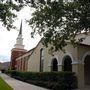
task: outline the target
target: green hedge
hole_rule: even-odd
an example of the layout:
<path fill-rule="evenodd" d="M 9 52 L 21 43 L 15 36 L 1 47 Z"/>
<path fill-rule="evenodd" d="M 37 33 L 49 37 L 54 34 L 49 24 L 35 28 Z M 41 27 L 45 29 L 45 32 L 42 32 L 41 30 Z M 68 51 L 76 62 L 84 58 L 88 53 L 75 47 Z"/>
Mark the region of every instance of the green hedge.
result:
<path fill-rule="evenodd" d="M 6 72 L 8 73 L 13 77 L 20 80 L 30 83 L 44 87 L 49 88 L 53 90 L 69 90 L 77 88 L 77 79 L 75 73 L 71 72 L 24 72 L 12 71 L 8 71 L 10 72 Z"/>

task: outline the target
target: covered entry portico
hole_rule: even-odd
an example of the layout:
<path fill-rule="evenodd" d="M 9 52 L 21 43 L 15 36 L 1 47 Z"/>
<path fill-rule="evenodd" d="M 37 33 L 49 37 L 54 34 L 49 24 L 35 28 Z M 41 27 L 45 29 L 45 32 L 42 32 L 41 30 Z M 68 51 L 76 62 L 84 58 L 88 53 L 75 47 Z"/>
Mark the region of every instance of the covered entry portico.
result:
<path fill-rule="evenodd" d="M 86 52 L 85 54 L 83 54 L 82 58 L 83 56 L 81 63 L 79 63 L 79 64 L 78 67 L 79 65 L 78 70 L 78 76 L 79 80 L 78 78 L 79 87 L 85 87 L 90 86 L 90 52 Z"/>
<path fill-rule="evenodd" d="M 84 84 L 86 85 L 90 85 L 90 55 L 88 55 L 85 57 L 84 64 Z"/>

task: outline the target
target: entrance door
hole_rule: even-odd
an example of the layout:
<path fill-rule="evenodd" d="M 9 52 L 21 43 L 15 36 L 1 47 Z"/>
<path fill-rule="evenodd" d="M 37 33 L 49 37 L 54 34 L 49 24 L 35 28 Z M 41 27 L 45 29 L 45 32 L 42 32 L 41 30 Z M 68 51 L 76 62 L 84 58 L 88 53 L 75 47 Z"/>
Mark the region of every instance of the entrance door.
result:
<path fill-rule="evenodd" d="M 63 67 L 64 71 L 72 71 L 72 61 L 70 57 L 71 56 L 66 56 L 64 60 L 64 61 L 63 65 L 64 63 Z"/>
<path fill-rule="evenodd" d="M 58 71 L 58 63 L 56 58 L 55 57 L 52 61 L 52 71 Z"/>
<path fill-rule="evenodd" d="M 90 55 L 87 55 L 84 62 L 85 63 L 84 66 L 84 80 L 86 85 L 90 85 Z"/>

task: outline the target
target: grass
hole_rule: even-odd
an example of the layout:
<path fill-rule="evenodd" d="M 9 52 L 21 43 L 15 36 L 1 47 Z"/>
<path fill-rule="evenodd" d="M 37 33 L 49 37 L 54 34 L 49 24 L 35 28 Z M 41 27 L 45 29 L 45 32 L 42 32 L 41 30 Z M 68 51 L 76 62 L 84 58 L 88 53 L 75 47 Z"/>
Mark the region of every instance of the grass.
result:
<path fill-rule="evenodd" d="M 0 77 L 0 90 L 13 90 L 4 80 Z"/>

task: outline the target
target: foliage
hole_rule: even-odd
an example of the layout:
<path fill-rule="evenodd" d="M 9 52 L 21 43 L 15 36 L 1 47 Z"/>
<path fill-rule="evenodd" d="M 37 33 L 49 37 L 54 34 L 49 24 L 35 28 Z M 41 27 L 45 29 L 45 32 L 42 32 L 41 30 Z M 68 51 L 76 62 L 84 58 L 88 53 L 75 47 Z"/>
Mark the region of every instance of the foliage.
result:
<path fill-rule="evenodd" d="M 75 73 L 71 72 L 25 72 L 11 71 L 11 73 L 10 72 L 9 70 L 10 75 L 11 74 L 11 76 L 17 79 L 30 83 L 38 85 L 44 87 L 49 88 L 53 90 L 61 90 L 59 89 L 63 90 L 67 90 L 68 89 L 69 90 L 73 88 L 77 88 L 77 79 L 75 75 Z"/>
<path fill-rule="evenodd" d="M 1 0 L 0 3 L 0 20 L 5 27 L 9 30 L 12 28 L 16 28 L 13 26 L 14 18 L 16 18 L 17 17 L 15 13 L 13 12 L 15 11 L 19 11 L 22 7 L 22 5 L 20 4 L 17 5 L 12 2 L 12 0 Z"/>
<path fill-rule="evenodd" d="M 47 48 L 48 44 L 52 44 L 54 47 L 50 48 L 56 51 L 60 49 L 62 50 L 64 46 L 68 45 L 67 44 L 67 41 L 69 41 L 75 46 L 80 42 L 82 38 L 78 40 L 75 39 L 76 35 L 82 33 L 83 30 L 85 33 L 89 31 L 90 25 L 90 1 L 88 0 L 84 1 L 86 0 L 36 0 L 38 1 L 34 0 L 30 0 L 32 1 L 31 4 L 32 4 L 31 6 L 35 8 L 35 12 L 32 15 L 32 17 L 29 21 L 28 19 L 29 24 L 32 28 L 33 29 L 32 36 L 33 36 L 37 33 L 41 35 L 43 35 L 43 41 L 44 41 L 43 43 Z"/>
<path fill-rule="evenodd" d="M 57 0 L 13 0 L 20 4 L 17 5 L 13 4 L 12 0 L 7 0 L 5 1 L 10 1 L 5 3 L 0 3 L 0 18 L 3 23 L 7 28 L 9 30 L 11 27 L 12 29 L 13 18 L 17 16 L 15 14 L 10 11 L 19 9 L 19 5 L 26 4 L 24 5 L 28 5 L 33 8 L 34 8 L 34 13 L 32 14 L 32 18 L 29 20 L 28 21 L 29 25 L 32 27 L 33 31 L 31 34 L 33 38 L 38 32 L 38 34 L 43 36 L 43 43 L 47 48 L 48 44 L 52 44 L 51 50 L 57 51 L 58 49 L 63 50 L 63 47 L 67 45 L 67 41 L 68 41 L 75 46 L 82 41 L 82 38 L 77 40 L 76 39 L 76 35 L 82 33 L 82 31 L 86 33 L 90 31 L 90 0 Z M 6 0 L 2 0 L 2 2 L 4 1 Z"/>

